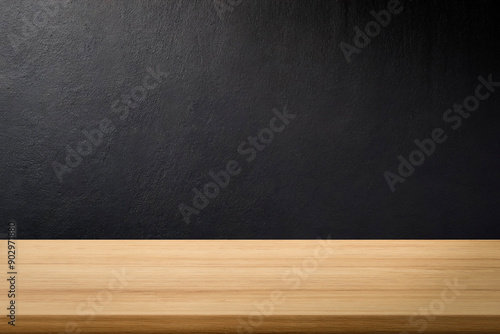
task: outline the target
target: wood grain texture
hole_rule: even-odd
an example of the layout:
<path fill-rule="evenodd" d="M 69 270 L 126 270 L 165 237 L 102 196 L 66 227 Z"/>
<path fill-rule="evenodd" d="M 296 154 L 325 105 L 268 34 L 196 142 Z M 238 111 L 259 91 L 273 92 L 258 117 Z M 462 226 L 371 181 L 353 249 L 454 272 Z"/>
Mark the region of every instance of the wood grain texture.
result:
<path fill-rule="evenodd" d="M 500 241 L 427 240 L 202 240 L 17 240 L 16 327 L 8 325 L 5 315 L 0 325 L 0 333 L 313 333 L 416 333 L 420 330 L 426 333 L 500 333 Z M 6 314 L 8 282 L 2 278 L 2 310 Z M 0 243 L 7 259 L 6 241 Z"/>

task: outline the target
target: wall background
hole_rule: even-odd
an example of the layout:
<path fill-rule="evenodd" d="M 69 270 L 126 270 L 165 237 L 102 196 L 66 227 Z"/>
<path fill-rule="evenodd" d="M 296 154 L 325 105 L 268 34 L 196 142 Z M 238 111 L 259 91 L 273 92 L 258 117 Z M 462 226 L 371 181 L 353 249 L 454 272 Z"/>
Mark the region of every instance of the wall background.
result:
<path fill-rule="evenodd" d="M 454 131 L 443 119 L 443 113 L 475 92 L 479 74 L 500 82 L 498 14 L 492 1 L 404 1 L 402 11 L 348 63 L 338 44 L 342 42 L 354 45 L 355 25 L 362 28 L 374 18 L 369 13 L 387 8 L 387 1 L 244 1 L 231 7 L 206 1 L 57 1 L 44 9 L 37 1 L 0 1 L 0 157 L 0 216 L 6 228 L 10 218 L 17 221 L 18 238 L 310 238 L 330 234 L 332 238 L 500 238 L 499 112 L 500 87 Z M 407 158 L 416 147 L 413 140 L 428 138 L 434 128 L 443 128 L 448 138 L 392 193 L 384 177 L 384 171 L 397 172 L 399 154 Z M 182 203 L 193 207 L 193 189 L 209 182 L 208 172 L 223 170 L 230 159 L 239 162 L 242 171 L 186 225 L 177 206 Z M 283 110 L 284 105 L 296 118 L 249 162 L 237 152 L 239 144 L 269 125 L 274 109 Z M 61 183 L 52 167 L 53 161 L 66 165 L 67 145 L 73 149 L 86 138 L 82 132 L 99 128 L 102 119 L 109 119 L 104 128 L 114 127 L 71 172 L 63 173 Z M 168 73 L 143 101 L 131 103 L 127 117 L 121 95 L 130 95 L 149 73 L 147 67 Z"/>

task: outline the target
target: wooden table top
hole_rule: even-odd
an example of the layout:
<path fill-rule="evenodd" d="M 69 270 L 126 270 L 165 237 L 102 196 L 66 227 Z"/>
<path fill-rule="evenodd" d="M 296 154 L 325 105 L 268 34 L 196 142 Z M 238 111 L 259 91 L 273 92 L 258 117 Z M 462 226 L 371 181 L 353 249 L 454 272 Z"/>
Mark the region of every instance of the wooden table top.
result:
<path fill-rule="evenodd" d="M 3 319 L 0 325 L 0 333 L 399 333 L 500 333 L 500 240 L 309 240 L 16 240 L 16 274 L 8 275 L 4 269 L 4 277 L 15 276 L 13 281 L 1 280 Z M 7 308 L 11 299 L 15 299 L 16 326 L 8 325 Z M 9 283 L 14 283 L 16 298 L 8 298 Z M 7 259 L 7 240 L 1 240 L 0 244 Z"/>

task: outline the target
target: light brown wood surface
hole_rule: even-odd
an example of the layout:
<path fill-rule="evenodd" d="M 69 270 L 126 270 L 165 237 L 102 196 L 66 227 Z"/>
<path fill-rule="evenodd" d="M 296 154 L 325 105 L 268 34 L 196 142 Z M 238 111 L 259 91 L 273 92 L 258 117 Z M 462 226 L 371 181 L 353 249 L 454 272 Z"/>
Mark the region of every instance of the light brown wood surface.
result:
<path fill-rule="evenodd" d="M 16 327 L 7 325 L 8 288 L 6 259 L 1 281 L 2 315 L 0 333 L 277 333 L 419 333 L 500 333 L 500 241 L 335 240 L 212 240 L 208 241 L 188 240 L 17 240 L 16 279 Z M 0 245 L 7 259 L 7 240 L 1 240 Z"/>

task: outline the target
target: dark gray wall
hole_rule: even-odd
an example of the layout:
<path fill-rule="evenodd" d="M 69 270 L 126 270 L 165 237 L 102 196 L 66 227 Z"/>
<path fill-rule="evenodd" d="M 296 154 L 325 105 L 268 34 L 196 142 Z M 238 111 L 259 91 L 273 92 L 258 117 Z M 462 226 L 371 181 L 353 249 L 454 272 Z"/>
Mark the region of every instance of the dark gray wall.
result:
<path fill-rule="evenodd" d="M 384 1 L 146 1 L 57 1 L 45 6 L 35 1 L 0 1 L 0 85 L 0 216 L 6 232 L 9 219 L 17 220 L 19 238 L 309 238 L 329 234 L 334 238 L 500 238 L 499 112 L 500 88 L 482 83 L 480 77 L 500 83 L 498 14 L 493 1 L 405 1 L 398 6 Z M 411 174 L 398 175 L 399 155 L 406 160 L 417 147 L 414 141 L 432 137 L 435 130 L 435 149 Z M 202 191 L 211 171 L 218 172 L 227 168 L 235 174 L 215 198 L 199 199 L 200 210 L 193 206 L 194 187 Z M 369 13 L 389 8 L 394 12 L 389 23 L 370 42 L 359 40 L 355 50 L 355 27 L 363 28 L 375 18 Z M 274 115 L 285 109 L 295 117 L 265 145 L 242 143 L 250 136 L 270 136 L 270 120 L 277 132 L 284 127 Z M 470 112 L 452 109 L 466 100 L 474 109 L 475 93 L 481 98 L 478 109 Z M 354 51 L 347 60 L 339 44 Z M 386 179 L 387 170 L 395 183 L 393 192 Z M 180 203 L 185 215 L 192 212 L 187 225 L 179 208 Z M 71 150 L 79 150 L 88 156 L 79 157 Z M 420 156 L 417 151 L 412 156 L 416 165 Z"/>

